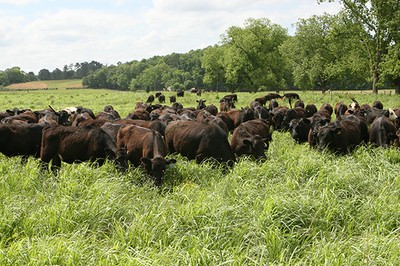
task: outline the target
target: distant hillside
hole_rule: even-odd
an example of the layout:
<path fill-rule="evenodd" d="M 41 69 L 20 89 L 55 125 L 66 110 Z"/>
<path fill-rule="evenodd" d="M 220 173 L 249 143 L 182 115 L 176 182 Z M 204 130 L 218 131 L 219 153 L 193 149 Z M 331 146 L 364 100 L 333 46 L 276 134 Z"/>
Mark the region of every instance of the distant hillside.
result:
<path fill-rule="evenodd" d="M 73 79 L 71 80 L 48 80 L 36 81 L 21 83 L 16 83 L 5 87 L 6 89 L 15 90 L 19 90 L 24 89 L 22 90 L 31 89 L 56 89 L 77 88 L 81 88 L 83 87 L 81 79 Z"/>

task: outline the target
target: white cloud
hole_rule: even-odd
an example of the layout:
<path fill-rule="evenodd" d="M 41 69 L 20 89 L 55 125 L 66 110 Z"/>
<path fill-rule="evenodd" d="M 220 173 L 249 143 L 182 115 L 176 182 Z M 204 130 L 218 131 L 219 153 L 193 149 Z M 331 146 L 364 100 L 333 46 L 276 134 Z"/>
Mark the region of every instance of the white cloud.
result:
<path fill-rule="evenodd" d="M 40 0 L 0 0 L 0 4 L 6 4 L 15 5 L 19 6 L 26 5 L 38 2 Z"/>
<path fill-rule="evenodd" d="M 2 70 L 14 66 L 19 66 L 25 71 L 33 71 L 37 73 L 40 69 L 45 68 L 52 70 L 57 67 L 62 68 L 64 64 L 95 60 L 105 64 L 114 64 L 119 61 L 123 62 L 176 52 L 186 52 L 192 49 L 197 49 L 216 44 L 220 41 L 220 36 L 231 26 L 243 26 L 246 19 L 251 18 L 266 18 L 287 28 L 299 18 L 305 18 L 315 14 L 322 14 L 324 10 L 329 10 L 331 4 L 325 4 L 318 5 L 315 0 L 255 0 L 251 1 L 245 0 L 184 0 L 152 0 L 152 7 L 149 2 L 134 0 L 108 0 L 96 1 L 88 0 L 84 8 L 75 8 L 50 7 L 35 12 L 35 17 L 18 12 L 19 8 L 13 12 L 0 11 L 0 53 L 2 57 L 0 64 Z M 19 0 L 20 3 L 28 3 L 36 0 Z M 0 0 L 2 4 L 7 1 Z M 59 3 L 54 0 L 53 4 Z"/>

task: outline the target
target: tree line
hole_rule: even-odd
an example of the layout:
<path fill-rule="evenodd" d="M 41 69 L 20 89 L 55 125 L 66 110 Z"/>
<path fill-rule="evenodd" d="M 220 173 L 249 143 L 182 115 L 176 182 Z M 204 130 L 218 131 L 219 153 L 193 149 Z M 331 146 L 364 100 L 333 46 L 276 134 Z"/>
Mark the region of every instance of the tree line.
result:
<path fill-rule="evenodd" d="M 41 69 L 37 75 L 33 72 L 25 72 L 19 67 L 13 67 L 0 72 L 0 86 L 5 86 L 16 83 L 20 83 L 41 80 L 51 80 L 74 79 L 80 79 L 95 72 L 95 71 L 104 67 L 104 65 L 96 61 L 92 61 L 90 62 L 85 62 L 72 64 L 68 65 L 64 65 L 62 70 L 58 68 L 51 71 L 47 69 Z"/>
<path fill-rule="evenodd" d="M 82 65 L 75 66 L 75 70 L 66 66 L 61 70 L 51 72 L 43 70 L 38 73 L 37 79 L 49 79 L 61 76 L 65 78 L 83 78 L 83 84 L 93 88 L 106 88 L 118 90 L 137 90 L 188 89 L 194 87 L 208 90 L 233 91 L 285 90 L 290 89 L 315 90 L 342 89 L 346 90 L 371 89 L 376 94 L 380 88 L 395 88 L 396 94 L 400 94 L 400 0 L 341 0 L 343 7 L 342 11 L 335 15 L 326 14 L 297 20 L 295 34 L 291 37 L 286 29 L 266 18 L 246 20 L 243 27 L 233 26 L 229 28 L 221 36 L 220 43 L 209 47 L 180 54 L 176 53 L 107 66 L 95 62 L 88 71 L 81 71 Z M 318 0 L 318 2 L 331 2 L 335 0 Z M 26 77 L 32 78 L 32 74 L 27 73 Z"/>

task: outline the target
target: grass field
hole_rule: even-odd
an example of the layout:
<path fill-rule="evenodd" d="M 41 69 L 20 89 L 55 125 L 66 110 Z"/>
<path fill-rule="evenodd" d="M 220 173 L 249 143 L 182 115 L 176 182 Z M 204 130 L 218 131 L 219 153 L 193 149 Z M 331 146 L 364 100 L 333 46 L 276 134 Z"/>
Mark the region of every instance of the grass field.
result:
<path fill-rule="evenodd" d="M 86 163 L 70 165 L 63 164 L 58 176 L 38 170 L 39 161 L 30 157 L 27 164 L 22 164 L 19 157 L 8 158 L 0 154 L 0 265 L 269 265 L 397 265 L 400 260 L 400 153 L 399 149 L 375 149 L 368 146 L 359 147 L 353 154 L 339 156 L 310 149 L 308 144 L 295 144 L 288 133 L 274 132 L 266 160 L 257 162 L 244 157 L 227 174 L 207 163 L 198 165 L 179 156 L 174 156 L 178 162 L 174 167 L 167 170 L 165 184 L 155 189 L 140 169 L 132 169 L 124 174 L 117 171 L 111 161 L 100 167 Z M 97 112 L 110 103 L 124 116 L 132 111 L 137 101 L 145 101 L 148 94 L 141 93 L 83 89 L 79 90 L 16 92 L 0 92 L 0 110 L 15 107 L 37 109 L 47 108 L 50 103 L 56 110 L 67 106 L 82 105 Z M 305 103 L 315 103 L 318 107 L 324 102 L 334 103 L 341 100 L 348 104 L 354 93 L 334 93 L 324 96 L 320 93 L 298 92 Z M 360 103 L 371 103 L 379 98 L 386 108 L 400 107 L 400 96 L 384 94 L 377 95 L 364 94 L 355 96 Z M 238 107 L 244 107 L 254 98 L 266 93 L 248 94 L 240 93 Z M 205 93 L 200 97 L 215 105 L 225 93 Z M 195 105 L 198 96 L 189 94 L 179 99 L 186 107 Z M 289 105 L 284 101 L 279 101 L 283 105 Z"/>
<path fill-rule="evenodd" d="M 6 87 L 6 89 L 15 90 L 31 90 L 52 89 L 56 89 L 77 88 L 81 88 L 83 87 L 81 79 L 74 79 L 72 80 L 50 80 L 36 81 L 21 83 L 12 84 Z"/>

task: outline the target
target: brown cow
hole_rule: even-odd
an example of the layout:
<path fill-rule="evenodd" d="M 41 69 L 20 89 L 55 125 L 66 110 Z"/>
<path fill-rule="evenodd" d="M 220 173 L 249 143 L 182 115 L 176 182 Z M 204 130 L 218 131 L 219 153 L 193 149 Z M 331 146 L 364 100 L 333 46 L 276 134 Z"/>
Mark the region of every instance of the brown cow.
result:
<path fill-rule="evenodd" d="M 166 170 L 166 166 L 177 162 L 175 159 L 167 160 L 165 157 L 167 153 L 167 149 L 166 144 L 161 134 L 153 130 L 134 125 L 124 125 L 119 130 L 117 136 L 117 161 L 123 168 L 127 169 L 127 161 L 131 162 L 136 167 L 142 164 L 145 168 L 147 173 L 154 181 L 157 186 L 162 185 L 164 174 Z"/>
<path fill-rule="evenodd" d="M 319 128 L 318 137 L 318 149 L 322 150 L 326 148 L 334 152 L 343 154 L 351 151 L 358 145 L 368 140 L 368 128 L 366 123 L 360 120 L 356 117 L 352 115 L 348 115 L 345 119 L 338 120 L 333 123 L 327 125 Z M 367 140 L 364 139 L 367 137 Z"/>
<path fill-rule="evenodd" d="M 265 158 L 265 152 L 269 147 L 269 142 L 272 140 L 269 126 L 266 120 L 260 119 L 256 119 L 245 122 L 241 124 L 234 130 L 231 141 L 231 146 L 233 150 L 237 156 L 246 155 L 250 155 L 258 159 L 261 158 Z"/>
<path fill-rule="evenodd" d="M 227 162 L 229 166 L 232 166 L 235 161 L 235 155 L 228 141 L 228 136 L 219 126 L 211 124 L 205 124 L 194 121 L 173 121 L 167 126 L 165 139 L 170 153 L 177 152 L 183 156 L 187 157 L 189 160 L 196 159 L 196 163 L 201 163 L 204 159 L 213 158 L 220 162 Z"/>
<path fill-rule="evenodd" d="M 101 166 L 107 158 L 115 158 L 116 147 L 115 140 L 101 128 L 93 127 L 84 127 L 64 126 L 58 125 L 45 128 L 43 131 L 41 145 L 41 151 L 40 156 L 43 167 L 52 161 L 52 169 L 53 171 L 57 169 L 61 166 L 61 160 L 67 163 L 71 163 L 85 161 L 96 161 Z"/>

